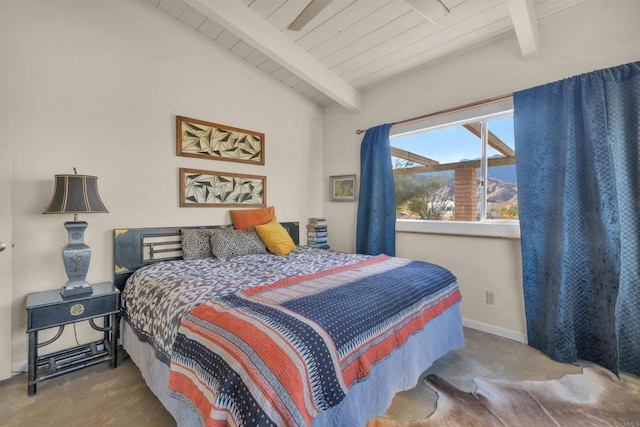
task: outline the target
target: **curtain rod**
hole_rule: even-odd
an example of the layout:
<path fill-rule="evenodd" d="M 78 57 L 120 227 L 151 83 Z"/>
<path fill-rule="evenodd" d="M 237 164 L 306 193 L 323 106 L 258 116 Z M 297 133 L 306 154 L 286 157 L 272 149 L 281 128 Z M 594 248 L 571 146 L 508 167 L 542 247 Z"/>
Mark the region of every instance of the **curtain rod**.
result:
<path fill-rule="evenodd" d="M 458 107 L 452 108 L 434 113 L 429 114 L 416 117 L 398 122 L 392 124 L 392 127 L 399 125 L 409 124 L 415 122 L 427 119 L 435 118 L 455 111 L 460 111 L 473 108 L 480 106 L 504 101 L 512 97 L 512 95 L 504 95 L 502 96 L 468 104 Z M 354 132 L 359 135 L 367 131 L 368 129 L 358 129 Z"/>

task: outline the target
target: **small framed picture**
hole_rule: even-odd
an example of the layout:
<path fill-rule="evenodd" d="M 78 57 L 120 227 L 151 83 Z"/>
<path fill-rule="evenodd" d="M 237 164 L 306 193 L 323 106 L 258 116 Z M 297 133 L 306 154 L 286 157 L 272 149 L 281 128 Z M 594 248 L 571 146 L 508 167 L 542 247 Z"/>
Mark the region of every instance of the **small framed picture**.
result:
<path fill-rule="evenodd" d="M 330 201 L 341 201 L 352 202 L 356 200 L 356 174 L 350 175 L 330 176 Z"/>

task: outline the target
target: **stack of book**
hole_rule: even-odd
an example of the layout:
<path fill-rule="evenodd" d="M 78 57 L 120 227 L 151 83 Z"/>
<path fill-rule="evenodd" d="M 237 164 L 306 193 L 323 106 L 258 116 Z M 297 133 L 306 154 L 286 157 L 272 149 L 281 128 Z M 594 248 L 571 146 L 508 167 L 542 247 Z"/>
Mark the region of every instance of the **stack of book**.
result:
<path fill-rule="evenodd" d="M 307 226 L 307 236 L 308 246 L 313 247 L 324 249 L 329 249 L 328 238 L 328 234 L 327 223 L 324 218 L 309 218 L 309 222 Z"/>

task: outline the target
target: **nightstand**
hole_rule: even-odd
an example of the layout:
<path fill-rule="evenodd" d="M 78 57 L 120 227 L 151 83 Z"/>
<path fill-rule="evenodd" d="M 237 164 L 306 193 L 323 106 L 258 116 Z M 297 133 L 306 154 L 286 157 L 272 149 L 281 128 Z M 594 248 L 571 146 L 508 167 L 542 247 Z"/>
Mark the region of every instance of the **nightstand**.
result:
<path fill-rule="evenodd" d="M 103 362 L 110 361 L 110 368 L 117 367 L 117 344 L 120 314 L 120 292 L 112 283 L 107 282 L 92 285 L 93 294 L 63 299 L 59 289 L 29 294 L 26 301 L 27 319 L 27 332 L 29 336 L 28 367 L 28 395 L 36 394 L 36 384 L 45 380 Z M 38 349 L 55 341 L 60 337 L 66 325 L 81 321 L 89 321 L 92 328 L 104 333 L 103 339 L 98 341 L 39 356 Z M 46 342 L 38 343 L 38 331 L 55 327 L 59 328 L 55 336 Z M 103 317 L 103 326 L 95 325 L 94 320 L 99 317 Z"/>

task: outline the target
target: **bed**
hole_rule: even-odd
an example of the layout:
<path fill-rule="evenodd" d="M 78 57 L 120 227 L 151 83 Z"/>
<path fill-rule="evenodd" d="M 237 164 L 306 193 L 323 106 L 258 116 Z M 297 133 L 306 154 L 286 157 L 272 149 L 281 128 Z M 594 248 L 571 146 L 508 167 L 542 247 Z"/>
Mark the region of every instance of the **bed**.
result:
<path fill-rule="evenodd" d="M 385 412 L 396 392 L 414 387 L 421 373 L 445 353 L 463 346 L 462 324 L 459 308 L 460 294 L 453 274 L 436 265 L 393 257 L 358 255 L 300 246 L 283 257 L 261 252 L 237 257 L 183 260 L 181 234 L 190 229 L 206 232 L 229 227 L 225 226 L 128 229 L 114 229 L 114 282 L 121 290 L 124 310 L 121 338 L 125 350 L 139 368 L 146 383 L 181 426 L 218 425 L 264 425 L 363 426 L 374 417 Z M 294 242 L 298 244 L 298 223 L 282 223 Z"/>

